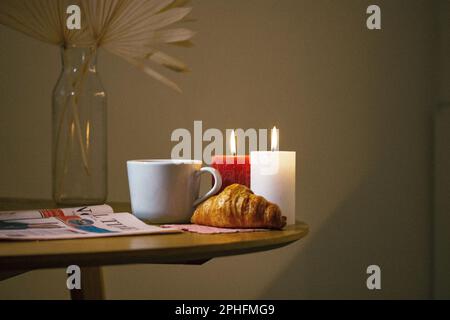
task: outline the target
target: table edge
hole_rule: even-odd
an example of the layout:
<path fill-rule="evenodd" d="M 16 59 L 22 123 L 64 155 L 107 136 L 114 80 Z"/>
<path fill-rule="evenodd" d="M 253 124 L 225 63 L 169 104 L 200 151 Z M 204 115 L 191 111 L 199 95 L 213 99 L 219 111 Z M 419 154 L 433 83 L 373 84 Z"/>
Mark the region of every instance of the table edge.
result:
<path fill-rule="evenodd" d="M 210 244 L 202 245 L 201 251 L 193 252 L 184 247 L 173 247 L 168 250 L 166 248 L 107 251 L 103 252 L 75 253 L 71 253 L 66 256 L 61 256 L 61 254 L 49 254 L 32 256 L 28 255 L 18 256 L 6 256 L 0 257 L 0 271 L 23 270 L 66 267 L 72 264 L 83 266 L 101 266 L 112 265 L 145 264 L 149 263 L 156 264 L 174 264 L 178 263 L 182 264 L 200 260 L 208 260 L 213 258 L 253 253 L 270 250 L 286 246 L 299 240 L 306 236 L 309 231 L 308 225 L 304 223 L 297 223 L 296 226 L 299 230 L 288 235 L 267 239 L 262 239 L 248 240 L 246 248 L 235 248 L 235 242 L 230 243 Z M 65 240 L 68 241 L 77 241 L 75 240 Z"/>

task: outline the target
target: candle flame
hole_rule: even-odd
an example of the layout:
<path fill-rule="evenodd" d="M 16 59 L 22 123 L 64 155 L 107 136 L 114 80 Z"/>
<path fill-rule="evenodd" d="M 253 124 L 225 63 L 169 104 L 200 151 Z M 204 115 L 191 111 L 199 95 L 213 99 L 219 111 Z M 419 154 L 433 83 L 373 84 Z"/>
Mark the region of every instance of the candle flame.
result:
<path fill-rule="evenodd" d="M 234 128 L 231 132 L 230 137 L 230 149 L 231 153 L 233 156 L 236 155 L 237 151 L 236 150 L 236 136 Z"/>
<path fill-rule="evenodd" d="M 271 133 L 271 150 L 273 151 L 277 151 L 279 148 L 279 140 L 278 129 L 274 126 Z"/>

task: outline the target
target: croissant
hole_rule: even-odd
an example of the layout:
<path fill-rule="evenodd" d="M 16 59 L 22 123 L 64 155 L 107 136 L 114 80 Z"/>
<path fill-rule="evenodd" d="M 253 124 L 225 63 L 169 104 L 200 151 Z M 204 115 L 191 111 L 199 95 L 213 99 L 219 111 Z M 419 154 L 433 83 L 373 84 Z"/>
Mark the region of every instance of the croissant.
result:
<path fill-rule="evenodd" d="M 282 216 L 280 208 L 275 204 L 271 203 L 261 196 L 257 196 L 248 187 L 238 184 L 234 184 L 227 187 L 219 194 L 210 198 L 198 206 L 190 221 L 195 224 L 226 228 L 257 228 L 282 229 L 286 224 L 286 217 Z"/>

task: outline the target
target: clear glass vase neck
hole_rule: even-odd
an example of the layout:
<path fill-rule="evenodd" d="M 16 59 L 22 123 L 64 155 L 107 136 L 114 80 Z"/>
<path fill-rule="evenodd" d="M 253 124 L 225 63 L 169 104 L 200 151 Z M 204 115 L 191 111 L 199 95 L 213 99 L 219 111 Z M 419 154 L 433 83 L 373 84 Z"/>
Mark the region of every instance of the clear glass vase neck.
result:
<path fill-rule="evenodd" d="M 65 72 L 77 72 L 81 71 L 96 72 L 97 58 L 97 46 L 62 46 L 61 49 L 61 55 L 63 68 Z"/>

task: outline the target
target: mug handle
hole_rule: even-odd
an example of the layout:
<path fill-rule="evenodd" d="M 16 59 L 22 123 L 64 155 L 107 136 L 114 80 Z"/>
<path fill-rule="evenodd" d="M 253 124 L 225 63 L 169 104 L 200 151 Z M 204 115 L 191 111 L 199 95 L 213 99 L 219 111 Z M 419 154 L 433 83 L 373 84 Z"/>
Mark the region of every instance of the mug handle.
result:
<path fill-rule="evenodd" d="M 217 193 L 220 189 L 222 185 L 222 179 L 220 173 L 215 169 L 211 167 L 202 167 L 197 173 L 199 176 L 205 173 L 210 173 L 214 178 L 214 185 L 206 194 L 199 198 L 194 202 L 194 207 L 198 206 L 201 203 Z"/>

